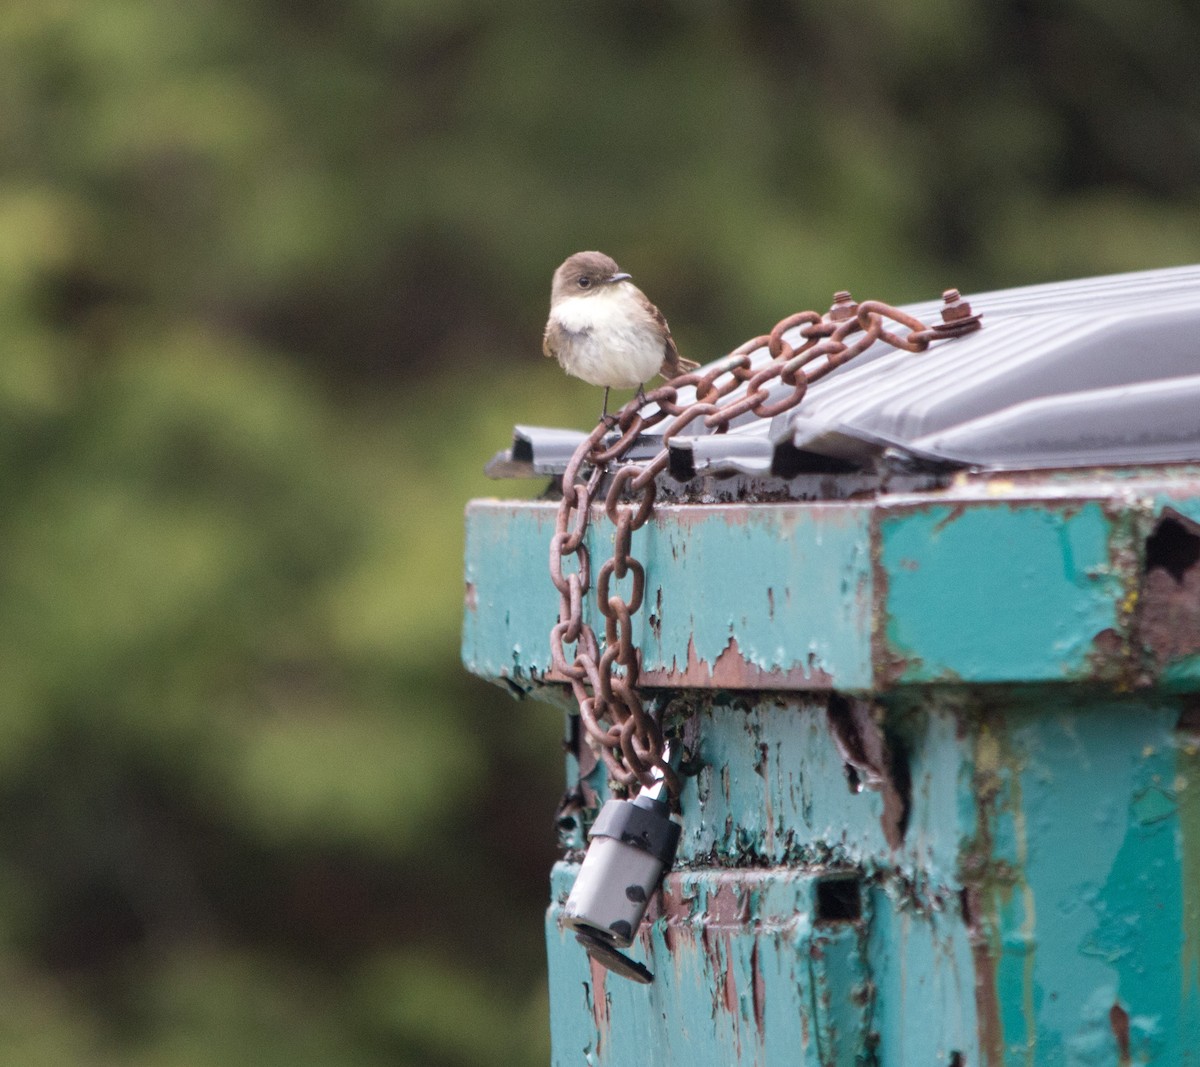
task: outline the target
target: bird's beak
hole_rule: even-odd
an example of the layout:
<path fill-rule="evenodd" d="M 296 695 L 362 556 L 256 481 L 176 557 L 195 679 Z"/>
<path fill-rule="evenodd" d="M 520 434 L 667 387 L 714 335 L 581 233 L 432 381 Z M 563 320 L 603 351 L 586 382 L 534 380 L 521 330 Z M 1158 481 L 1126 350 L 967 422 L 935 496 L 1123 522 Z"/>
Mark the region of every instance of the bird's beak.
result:
<path fill-rule="evenodd" d="M 607 279 L 607 283 L 616 283 L 625 280 L 631 280 L 631 274 L 621 272 L 614 274 Z"/>

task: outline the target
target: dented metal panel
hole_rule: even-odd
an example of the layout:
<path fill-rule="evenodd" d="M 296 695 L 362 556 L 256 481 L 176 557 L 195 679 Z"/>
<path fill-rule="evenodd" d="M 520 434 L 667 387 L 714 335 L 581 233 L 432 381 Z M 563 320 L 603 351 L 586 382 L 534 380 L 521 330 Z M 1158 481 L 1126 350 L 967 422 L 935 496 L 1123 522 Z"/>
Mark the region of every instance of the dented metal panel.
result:
<path fill-rule="evenodd" d="M 1096 634 L 1120 627 L 1124 585 L 1109 552 L 1114 526 L 1101 501 L 1083 500 L 1048 506 L 1044 501 L 932 503 L 881 509 L 878 519 L 880 656 L 892 656 L 895 681 L 968 680 L 975 682 L 1027 681 L 1078 678 L 1089 673 Z"/>

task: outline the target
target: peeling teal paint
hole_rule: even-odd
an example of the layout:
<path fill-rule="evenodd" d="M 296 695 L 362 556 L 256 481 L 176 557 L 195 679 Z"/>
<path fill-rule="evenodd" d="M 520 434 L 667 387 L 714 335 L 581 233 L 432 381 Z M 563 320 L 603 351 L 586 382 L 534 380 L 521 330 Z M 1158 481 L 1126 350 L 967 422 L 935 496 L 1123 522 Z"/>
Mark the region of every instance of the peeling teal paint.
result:
<path fill-rule="evenodd" d="M 938 697 L 891 709 L 906 723 L 914 809 L 902 850 L 889 849 L 880 831 L 878 793 L 851 793 L 821 703 L 777 699 L 744 706 L 721 702 L 697 710 L 705 768 L 685 789 L 683 845 L 659 915 L 632 949 L 658 976 L 650 991 L 592 969 L 557 917 L 576 867 L 559 865 L 548 923 L 556 1062 L 567 1064 L 586 1046 L 594 1064 L 627 1064 L 639 1046 L 672 1050 L 637 1062 L 706 1064 L 953 1064 L 987 1066 L 1116 1064 L 1113 1005 L 1128 1013 L 1131 1063 L 1194 1064 L 1200 1044 L 1200 963 L 1193 930 L 1199 892 L 1186 882 L 1179 858 L 1200 849 L 1200 756 L 1178 740 L 1178 706 L 1157 699 L 1085 701 L 1077 693 L 1016 693 L 1004 713 Z M 822 930 L 814 904 L 816 883 L 831 874 L 856 879 L 864 899 L 861 919 Z M 601 1027 L 593 1003 L 575 992 L 587 983 L 604 985 L 608 1013 Z M 976 885 L 982 915 L 964 914 L 962 889 Z M 993 989 L 990 1018 L 981 1015 L 976 986 Z"/>
<path fill-rule="evenodd" d="M 463 635 L 463 660 L 473 672 L 492 679 L 508 678 L 528 681 L 533 673 L 543 673 L 549 668 L 549 630 L 557 616 L 558 594 L 550 580 L 548 568 L 549 546 L 555 528 L 555 509 L 551 506 L 489 501 L 472 503 L 467 510 L 465 566 L 466 590 Z"/>
<path fill-rule="evenodd" d="M 991 888 L 995 940 L 998 944 L 997 983 L 1008 1063 L 1111 1064 L 1114 1046 L 1108 1013 L 1116 1002 L 1130 1014 L 1133 1062 L 1183 1063 L 1185 1045 L 1178 989 L 1195 990 L 1195 979 L 1182 974 L 1180 948 L 1184 925 L 1183 889 L 1177 857 L 1185 829 L 1179 821 L 1174 729 L 1179 709 L 1151 703 L 1062 704 L 1052 698 L 1035 706 L 1014 709 L 1006 716 L 1002 762 L 1010 787 L 981 809 L 981 819 L 995 830 L 1006 823 L 1013 850 Z M 1200 1038 L 1193 1021 L 1188 1043 Z"/>
<path fill-rule="evenodd" d="M 633 620 L 648 686 L 759 690 L 819 689 L 870 694 L 902 685 L 1049 683 L 1133 677 L 1147 666 L 1138 661 L 1136 544 L 1165 505 L 1185 516 L 1200 514 L 1198 499 L 1166 493 L 1123 510 L 1107 501 L 1078 499 L 927 502 L 739 505 L 662 507 L 634 537 L 633 550 L 648 572 L 645 605 Z M 558 595 L 549 580 L 547 562 L 555 515 L 553 504 L 480 501 L 468 509 L 463 662 L 478 675 L 538 684 L 550 672 L 549 631 L 558 613 Z M 1176 692 L 1200 690 L 1200 654 L 1190 654 L 1151 668 Z M 588 529 L 594 572 L 611 550 L 612 527 L 601 514 Z M 596 625 L 590 602 L 584 616 Z"/>
<path fill-rule="evenodd" d="M 960 807 L 961 769 L 945 742 L 954 736 L 955 720 L 951 710 L 934 705 L 909 714 L 907 747 L 914 794 L 921 802 L 914 807 L 904 848 L 898 853 L 888 846 L 881 826 L 882 800 L 878 791 L 852 792 L 844 763 L 830 734 L 824 704 L 779 700 L 750 704 L 719 702 L 696 711 L 701 772 L 686 781 L 680 806 L 695 817 L 685 819 L 679 852 L 681 862 L 700 862 L 714 852 L 757 864 L 808 862 L 815 858 L 872 869 L 881 866 L 900 868 L 916 883 L 953 878 L 961 840 L 969 834 L 974 820 L 973 808 Z"/>
<path fill-rule="evenodd" d="M 750 513 L 744 508 L 705 508 L 702 517 L 686 507 L 659 507 L 653 520 L 633 535 L 632 553 L 644 563 L 649 579 L 643 610 L 635 616 L 635 635 L 646 672 L 682 672 L 698 660 L 701 674 L 709 673 L 735 640 L 737 660 L 761 672 L 834 677 L 842 688 L 869 688 L 871 681 L 870 646 L 862 637 L 869 629 L 869 563 L 866 532 L 867 508 L 853 505 L 806 507 L 781 505 Z M 558 595 L 548 576 L 548 551 L 554 528 L 554 505 L 476 501 L 468 509 L 466 563 L 468 593 L 462 656 L 469 669 L 486 677 L 538 678 L 550 669 L 548 633 L 558 611 Z M 595 574 L 612 549 L 612 526 L 601 514 L 589 527 L 587 542 Z"/>
<path fill-rule="evenodd" d="M 734 899 L 728 881 L 719 882 L 714 871 L 684 871 L 670 877 L 667 893 L 674 913 L 643 929 L 639 945 L 657 976 L 649 988 L 621 981 L 593 965 L 565 973 L 565 960 L 582 954 L 557 923 L 558 911 L 577 869 L 561 863 L 554 870 L 554 904 L 548 913 L 547 933 L 551 948 L 551 1013 L 555 1021 L 554 1064 L 637 1064 L 643 1067 L 723 1067 L 740 1064 L 797 1064 L 803 1067 L 851 1067 L 867 1063 L 871 1038 L 866 1025 L 872 996 L 866 973 L 865 927 L 854 923 L 822 924 L 813 913 L 815 875 L 795 870 L 747 871 L 744 877 L 746 898 Z"/>
<path fill-rule="evenodd" d="M 949 1065 L 953 1053 L 959 1053 L 965 1065 L 979 1064 L 973 966 L 968 933 L 956 900 L 950 900 L 941 911 L 917 911 L 895 889 L 884 884 L 871 890 L 871 920 L 868 954 L 870 973 L 876 988 L 874 1023 L 879 1039 L 877 1047 L 878 1067 L 907 1067 L 914 1064 Z"/>
<path fill-rule="evenodd" d="M 736 640 L 739 657 L 757 670 L 831 675 L 842 688 L 869 687 L 871 675 L 869 648 L 860 640 L 869 623 L 869 602 L 861 591 L 869 589 L 870 565 L 867 549 L 867 508 L 853 505 L 796 506 L 780 505 L 764 508 L 663 508 L 635 539 L 634 554 L 644 559 L 649 577 L 648 612 L 657 616 L 656 626 L 644 625 L 640 645 L 646 670 L 682 671 L 692 656 L 711 667 Z M 636 540 L 645 537 L 644 555 Z"/>

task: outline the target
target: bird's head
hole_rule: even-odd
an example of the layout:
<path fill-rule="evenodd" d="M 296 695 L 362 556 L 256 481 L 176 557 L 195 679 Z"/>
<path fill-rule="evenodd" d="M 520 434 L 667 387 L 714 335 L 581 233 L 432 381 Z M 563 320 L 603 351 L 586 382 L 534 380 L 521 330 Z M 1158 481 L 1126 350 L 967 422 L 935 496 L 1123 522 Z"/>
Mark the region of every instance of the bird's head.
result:
<path fill-rule="evenodd" d="M 551 304 L 570 297 L 589 295 L 603 290 L 609 286 L 629 279 L 630 275 L 620 271 L 617 264 L 611 257 L 596 251 L 577 252 L 566 259 L 556 271 L 553 278 Z"/>

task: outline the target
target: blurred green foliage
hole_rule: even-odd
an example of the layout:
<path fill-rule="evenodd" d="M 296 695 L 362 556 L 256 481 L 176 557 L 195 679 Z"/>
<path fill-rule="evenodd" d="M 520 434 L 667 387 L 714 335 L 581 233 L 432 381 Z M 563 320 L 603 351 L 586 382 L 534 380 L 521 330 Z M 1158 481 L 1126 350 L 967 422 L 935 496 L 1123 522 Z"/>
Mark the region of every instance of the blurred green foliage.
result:
<path fill-rule="evenodd" d="M 560 760 L 558 716 L 463 676 L 458 660 L 463 501 L 490 491 L 480 468 L 517 422 L 590 425 L 599 396 L 540 359 L 540 332 L 552 269 L 571 251 L 596 246 L 616 256 L 667 313 L 685 355 L 705 361 L 840 288 L 888 300 L 1200 260 L 1200 88 L 1190 74 L 1200 21 L 1168 0 L 882 4 L 612 2 L 602 5 L 414 0 L 46 0 L 0 5 L 0 937 L 0 1057 L 19 1064 L 533 1065 L 547 1060 L 541 924 Z"/>

